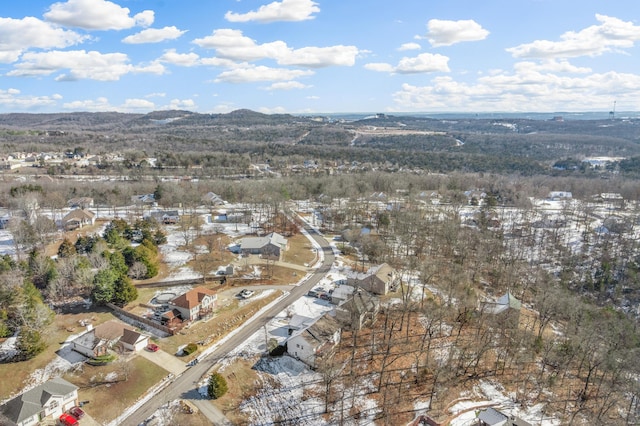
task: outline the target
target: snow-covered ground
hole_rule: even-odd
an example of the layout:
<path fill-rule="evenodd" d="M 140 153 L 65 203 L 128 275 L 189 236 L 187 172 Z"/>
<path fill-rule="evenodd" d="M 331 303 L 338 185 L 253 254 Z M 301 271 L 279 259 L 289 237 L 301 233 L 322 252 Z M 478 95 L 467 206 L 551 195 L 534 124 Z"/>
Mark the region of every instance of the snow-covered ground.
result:
<path fill-rule="evenodd" d="M 452 426 L 469 426 L 477 424 L 477 413 L 490 405 L 505 414 L 516 416 L 534 425 L 543 426 L 555 426 L 561 424 L 558 420 L 545 416 L 543 410 L 543 404 L 538 404 L 527 408 L 515 403 L 511 397 L 505 395 L 500 385 L 486 381 L 482 381 L 474 389 L 459 402 L 449 408 L 450 413 L 454 416 L 449 425 Z"/>

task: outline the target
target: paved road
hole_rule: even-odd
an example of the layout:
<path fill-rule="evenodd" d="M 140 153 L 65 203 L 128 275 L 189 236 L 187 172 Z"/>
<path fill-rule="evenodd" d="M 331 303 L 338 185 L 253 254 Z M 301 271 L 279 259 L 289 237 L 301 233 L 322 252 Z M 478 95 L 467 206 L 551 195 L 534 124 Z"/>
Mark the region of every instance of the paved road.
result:
<path fill-rule="evenodd" d="M 324 261 L 312 276 L 299 286 L 292 287 L 289 294 L 260 316 L 244 324 L 241 329 L 200 362 L 187 370 L 173 381 L 171 385 L 164 389 L 140 407 L 121 423 L 124 425 L 139 425 L 152 415 L 161 405 L 176 399 L 193 399 L 199 397 L 193 390 L 204 374 L 231 351 L 245 342 L 256 332 L 261 329 L 280 312 L 286 309 L 289 305 L 312 289 L 329 271 L 335 259 L 332 249 L 327 240 L 312 230 L 306 229 L 320 246 L 324 254 Z M 227 425 L 222 418 L 216 425 Z"/>

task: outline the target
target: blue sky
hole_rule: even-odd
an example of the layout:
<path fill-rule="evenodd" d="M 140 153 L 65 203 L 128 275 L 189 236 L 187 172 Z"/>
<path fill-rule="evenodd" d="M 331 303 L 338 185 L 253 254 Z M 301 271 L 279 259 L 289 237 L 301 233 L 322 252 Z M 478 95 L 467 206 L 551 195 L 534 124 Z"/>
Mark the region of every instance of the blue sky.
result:
<path fill-rule="evenodd" d="M 145 112 L 167 109 L 183 109 L 205 113 L 223 113 L 242 108 L 268 113 L 306 114 L 340 112 L 513 112 L 610 111 L 615 101 L 617 111 L 640 111 L 640 3 L 636 0 L 406 0 L 395 1 L 317 0 L 72 0 L 59 1 L 25 0 L 0 2 L 0 113 L 19 112 L 98 111 Z"/>

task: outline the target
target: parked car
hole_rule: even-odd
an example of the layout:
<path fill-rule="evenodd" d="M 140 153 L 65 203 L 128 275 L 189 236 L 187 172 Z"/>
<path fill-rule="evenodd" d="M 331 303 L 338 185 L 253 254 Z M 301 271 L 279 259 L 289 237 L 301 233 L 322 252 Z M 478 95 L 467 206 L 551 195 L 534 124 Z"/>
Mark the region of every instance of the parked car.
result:
<path fill-rule="evenodd" d="M 318 292 L 315 290 L 309 290 L 307 294 L 307 296 L 312 297 L 318 297 Z"/>
<path fill-rule="evenodd" d="M 151 343 L 147 345 L 146 349 L 151 352 L 157 352 L 159 349 L 158 345 L 154 344 L 155 343 Z"/>
<path fill-rule="evenodd" d="M 74 417 L 79 420 L 80 419 L 85 415 L 84 411 L 78 406 L 75 406 L 70 409 L 69 408 L 69 413 Z"/>
<path fill-rule="evenodd" d="M 321 292 L 318 297 L 321 299 L 329 301 L 331 300 L 331 294 L 325 292 Z"/>
<path fill-rule="evenodd" d="M 250 298 L 254 293 L 254 291 L 246 289 L 243 289 L 240 294 L 242 298 Z"/>
<path fill-rule="evenodd" d="M 67 426 L 74 426 L 78 425 L 78 420 L 74 417 L 68 413 L 64 413 L 60 415 L 59 420 L 62 425 Z"/>

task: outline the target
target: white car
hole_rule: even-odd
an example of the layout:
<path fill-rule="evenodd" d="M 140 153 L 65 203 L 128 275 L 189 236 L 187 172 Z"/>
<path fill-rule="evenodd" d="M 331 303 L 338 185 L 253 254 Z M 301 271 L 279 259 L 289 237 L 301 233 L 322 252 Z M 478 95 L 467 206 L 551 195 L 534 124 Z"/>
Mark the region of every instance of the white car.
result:
<path fill-rule="evenodd" d="M 244 298 L 246 299 L 251 297 L 254 293 L 254 291 L 246 289 L 243 289 L 240 294 L 242 298 Z"/>

